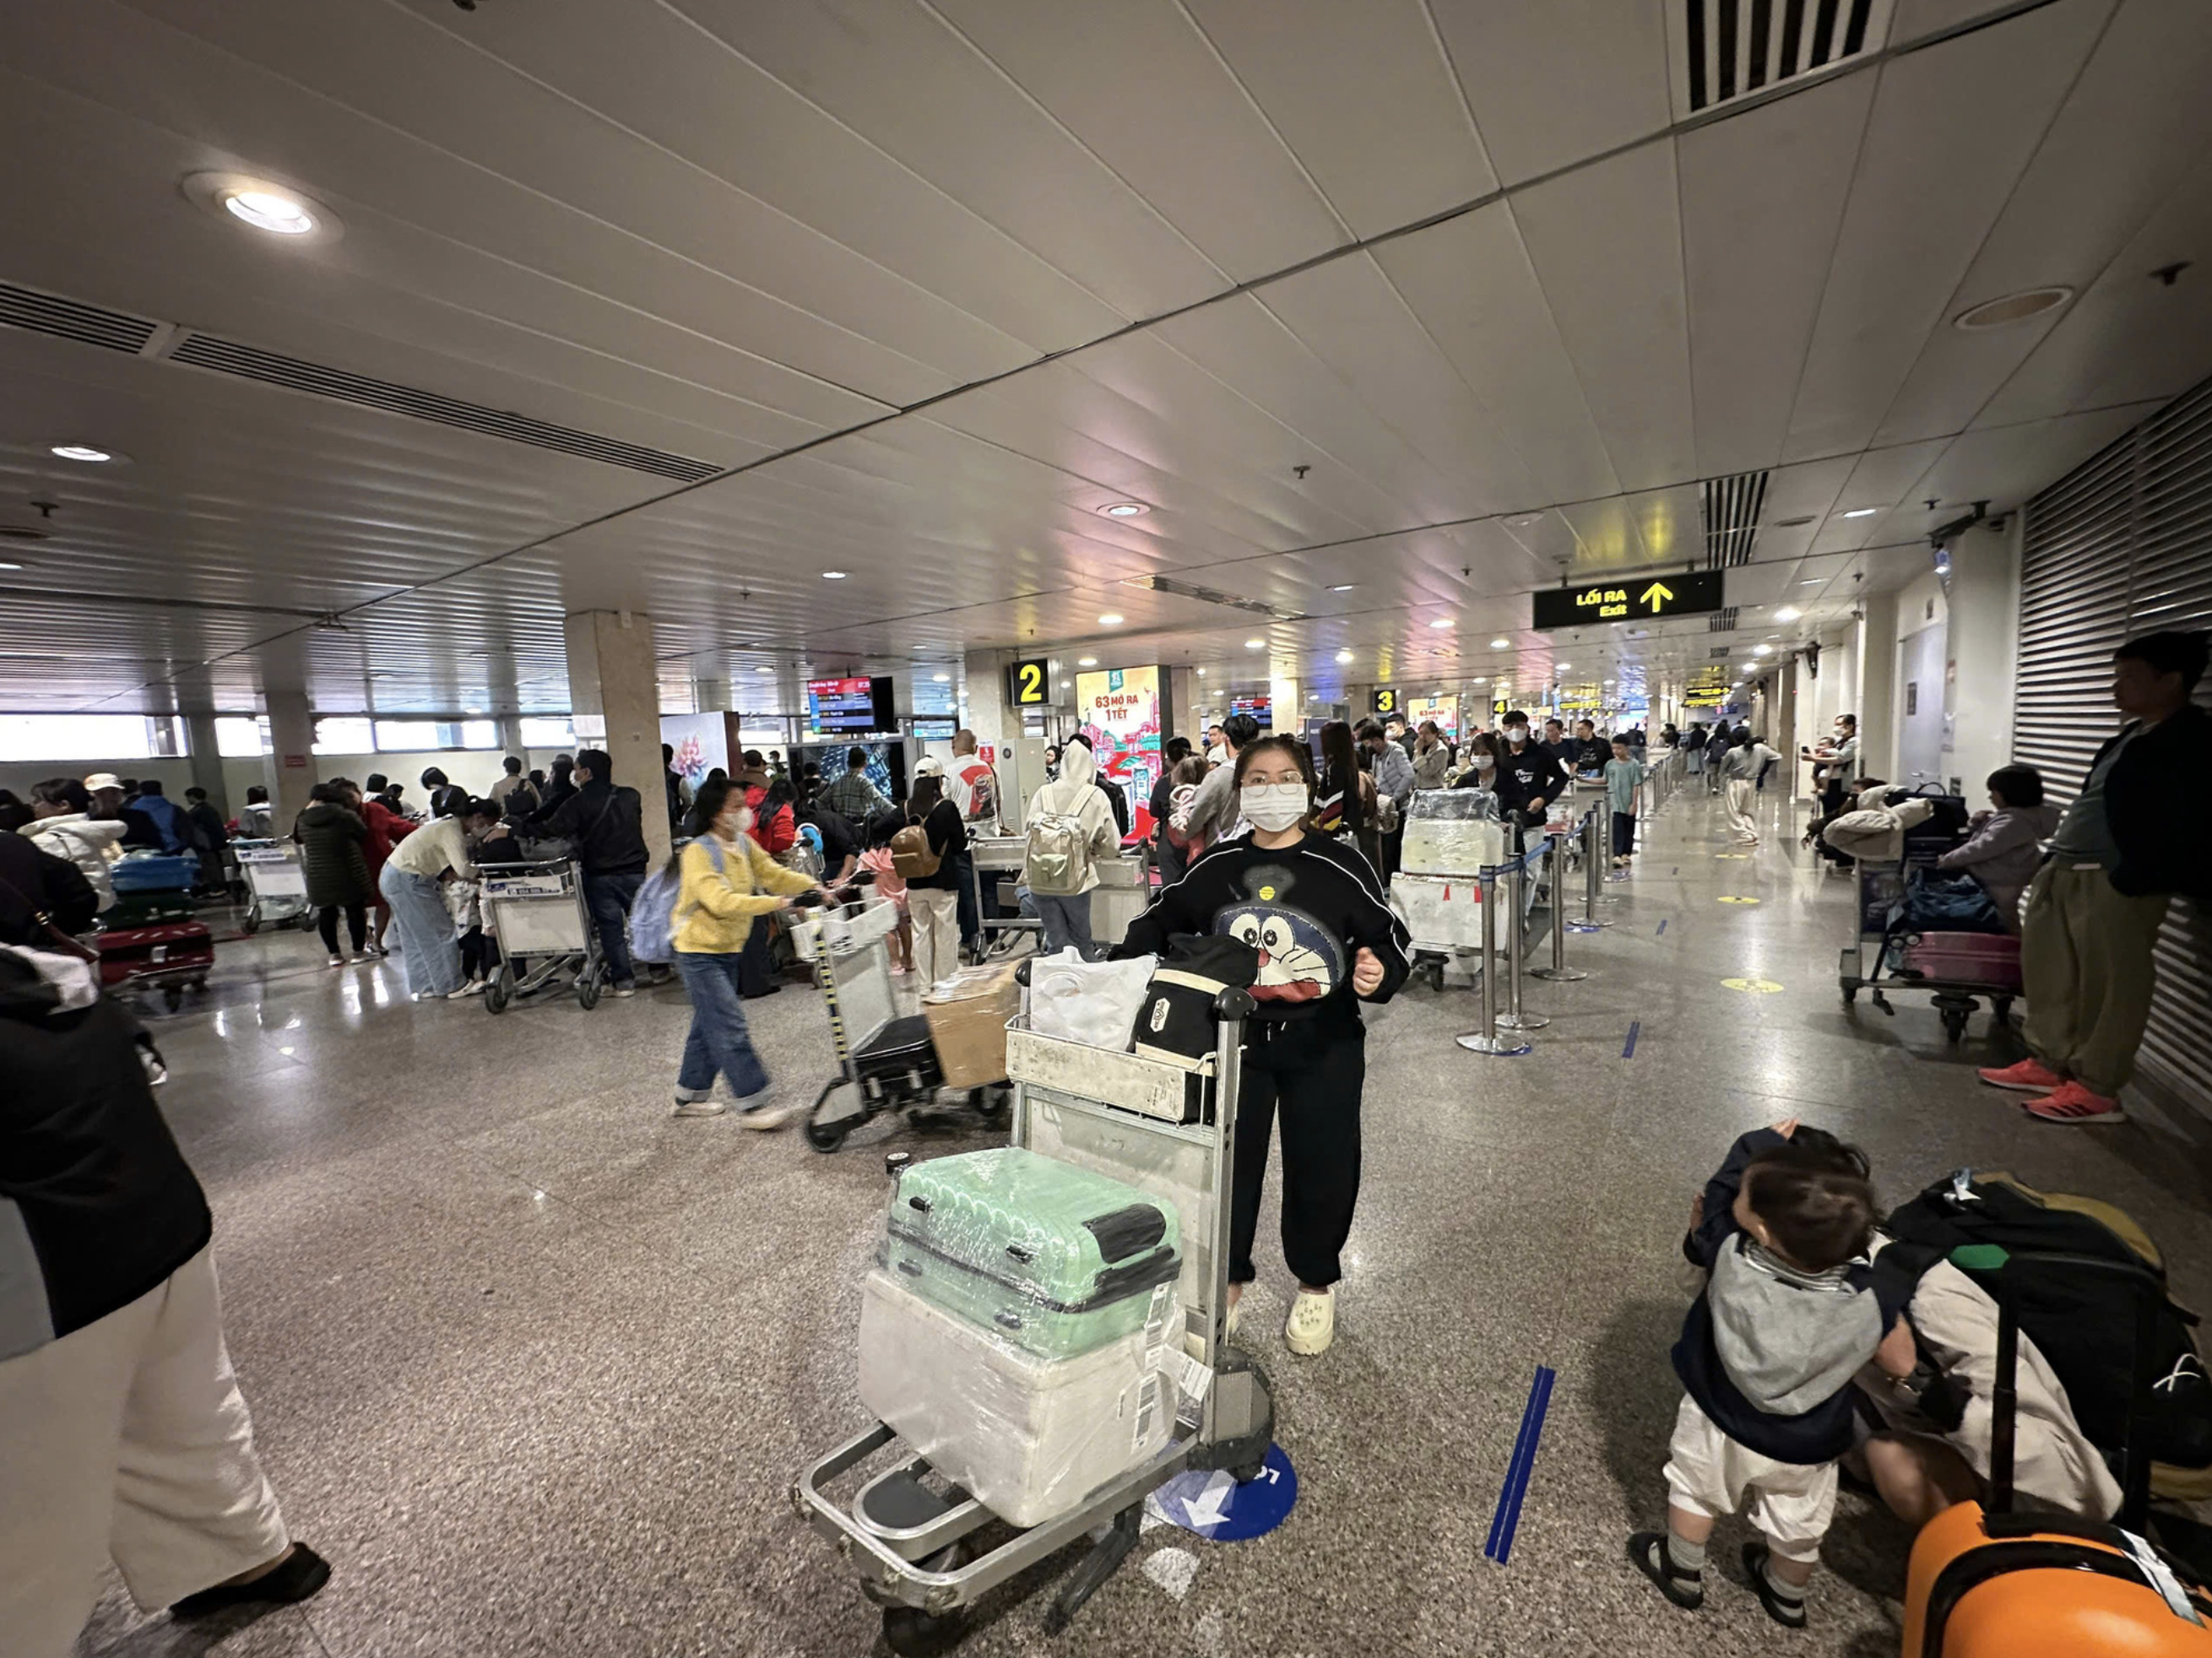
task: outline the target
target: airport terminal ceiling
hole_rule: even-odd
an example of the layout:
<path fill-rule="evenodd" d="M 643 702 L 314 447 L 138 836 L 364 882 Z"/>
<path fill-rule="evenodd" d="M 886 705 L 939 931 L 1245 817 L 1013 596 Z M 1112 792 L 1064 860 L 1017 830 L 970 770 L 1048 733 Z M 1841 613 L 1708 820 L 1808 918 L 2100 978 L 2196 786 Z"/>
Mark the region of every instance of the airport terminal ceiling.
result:
<path fill-rule="evenodd" d="M 1705 618 L 1571 637 L 1530 631 L 1528 592 L 1570 577 L 1728 563 L 1742 641 L 1802 638 L 1926 567 L 1926 531 L 1981 500 L 2003 512 L 2211 372 L 2212 7 L 2167 0 L 1893 0 L 1856 55 L 1730 102 L 1692 87 L 1677 8 L 1652 0 L 1208 0 L 1072 9 L 981 0 L 754 7 L 727 0 L 342 3 L 72 0 L 0 24 L 0 707 L 23 712 L 254 706 L 265 686 L 302 686 L 326 709 L 566 709 L 561 616 L 580 607 L 650 611 L 668 683 L 854 666 L 940 672 L 975 647 L 1045 644 L 1311 684 L 1544 675 L 1560 659 L 1675 675 L 1711 659 Z M 296 238 L 243 222 L 211 179 L 277 185 L 317 221 Z"/>

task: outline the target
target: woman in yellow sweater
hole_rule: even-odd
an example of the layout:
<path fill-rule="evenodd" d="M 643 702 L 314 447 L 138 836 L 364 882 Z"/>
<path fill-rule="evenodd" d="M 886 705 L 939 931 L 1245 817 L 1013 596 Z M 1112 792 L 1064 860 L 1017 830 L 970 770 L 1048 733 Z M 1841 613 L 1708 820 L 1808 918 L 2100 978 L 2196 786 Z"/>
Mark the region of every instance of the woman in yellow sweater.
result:
<path fill-rule="evenodd" d="M 687 1117 L 720 1115 L 727 1107 L 711 1096 L 717 1074 L 726 1078 L 747 1127 L 765 1130 L 781 1127 L 801 1108 L 798 1103 L 771 1107 L 763 1102 L 770 1081 L 750 1040 L 738 997 L 739 964 L 746 940 L 758 919 L 788 907 L 795 895 L 820 890 L 812 879 L 782 867 L 749 837 L 753 817 L 742 787 L 718 778 L 701 786 L 690 818 L 698 835 L 678 854 L 681 888 L 672 918 L 676 963 L 692 1002 L 693 1015 L 675 1095 L 674 1115 Z"/>

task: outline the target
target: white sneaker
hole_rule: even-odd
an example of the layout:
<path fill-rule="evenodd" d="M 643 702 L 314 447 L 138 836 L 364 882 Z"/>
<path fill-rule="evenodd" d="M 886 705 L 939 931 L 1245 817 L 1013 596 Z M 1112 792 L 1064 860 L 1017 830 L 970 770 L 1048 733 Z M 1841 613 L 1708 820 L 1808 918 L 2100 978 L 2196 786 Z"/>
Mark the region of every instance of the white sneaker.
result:
<path fill-rule="evenodd" d="M 346 958 L 341 956 L 332 955 L 328 958 L 327 967 L 333 969 L 341 969 L 347 964 Z"/>
<path fill-rule="evenodd" d="M 761 1131 L 769 1131 L 783 1127 L 801 1113 L 806 1108 L 796 1102 L 773 1106 L 765 1105 L 744 1108 L 740 1114 L 740 1121 L 746 1128 Z"/>
<path fill-rule="evenodd" d="M 687 1098 L 679 1094 L 674 1103 L 672 1115 L 678 1118 L 701 1118 L 723 1114 L 728 1108 L 725 1102 L 709 1097 Z"/>
<path fill-rule="evenodd" d="M 1315 1293 L 1302 1290 L 1296 1294 L 1285 1327 L 1285 1340 L 1291 1351 L 1302 1356 L 1316 1356 L 1328 1350 L 1334 1338 L 1334 1290 Z"/>
<path fill-rule="evenodd" d="M 453 992 L 446 993 L 446 999 L 464 999 L 472 994 L 480 993 L 483 987 L 480 983 L 469 983 Z"/>
<path fill-rule="evenodd" d="M 1238 1330 L 1244 1297 L 1241 1295 L 1229 1304 L 1224 1325 L 1224 1336 L 1234 1336 Z"/>

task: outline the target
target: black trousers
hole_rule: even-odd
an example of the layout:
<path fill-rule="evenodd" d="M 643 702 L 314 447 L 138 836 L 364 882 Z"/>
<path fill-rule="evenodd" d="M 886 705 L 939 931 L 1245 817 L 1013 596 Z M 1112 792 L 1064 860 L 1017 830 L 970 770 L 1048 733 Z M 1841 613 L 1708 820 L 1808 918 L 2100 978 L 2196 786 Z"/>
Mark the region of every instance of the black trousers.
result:
<path fill-rule="evenodd" d="M 1253 1020 L 1248 1026 L 1236 1132 L 1230 1282 L 1249 1283 L 1255 1276 L 1252 1256 L 1272 1129 L 1280 1117 L 1282 1175 L 1281 1228 L 1285 1261 L 1300 1284 L 1322 1289 L 1340 1279 L 1340 1254 L 1350 1231 L 1358 1187 L 1360 1167 L 1359 1114 L 1364 1072 L 1364 1030 L 1355 1012 L 1300 1021 Z"/>
<path fill-rule="evenodd" d="M 1632 855 L 1634 848 L 1636 818 L 1632 813 L 1613 811 L 1611 815 L 1612 835 L 1612 848 L 1614 857 Z"/>
<path fill-rule="evenodd" d="M 773 994 L 781 988 L 775 969 L 771 920 L 765 915 L 755 918 L 739 955 L 739 995 L 750 999 Z"/>
<path fill-rule="evenodd" d="M 501 957 L 496 940 L 489 936 L 479 926 L 471 928 L 459 939 L 465 977 L 471 979 L 488 978 L 499 966 Z"/>
<path fill-rule="evenodd" d="M 352 952 L 358 955 L 363 951 L 366 936 L 366 902 L 356 901 L 342 905 L 319 906 L 317 914 L 317 927 L 328 952 L 334 956 L 339 953 L 337 926 L 342 909 L 347 922 Z"/>

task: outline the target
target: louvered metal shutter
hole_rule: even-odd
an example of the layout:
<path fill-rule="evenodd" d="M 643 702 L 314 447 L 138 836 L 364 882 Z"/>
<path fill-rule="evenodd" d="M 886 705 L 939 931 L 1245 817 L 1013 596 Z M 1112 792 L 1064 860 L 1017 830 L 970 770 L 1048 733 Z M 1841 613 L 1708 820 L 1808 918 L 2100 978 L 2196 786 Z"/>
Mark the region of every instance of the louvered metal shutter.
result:
<path fill-rule="evenodd" d="M 2097 750 L 2116 727 L 2110 701 L 2111 653 L 2129 637 L 2160 629 L 2212 628 L 2212 382 L 2181 398 L 2031 501 L 2024 512 L 2020 657 L 2014 748 L 2016 759 L 2042 770 L 2053 800 L 2067 804 L 2077 793 Z M 2185 899 L 2173 902 L 2157 949 L 2158 988 L 2138 1066 L 2145 1079 L 2212 1115 L 2212 920 Z M 2212 679 L 2197 694 L 2212 708 Z"/>

